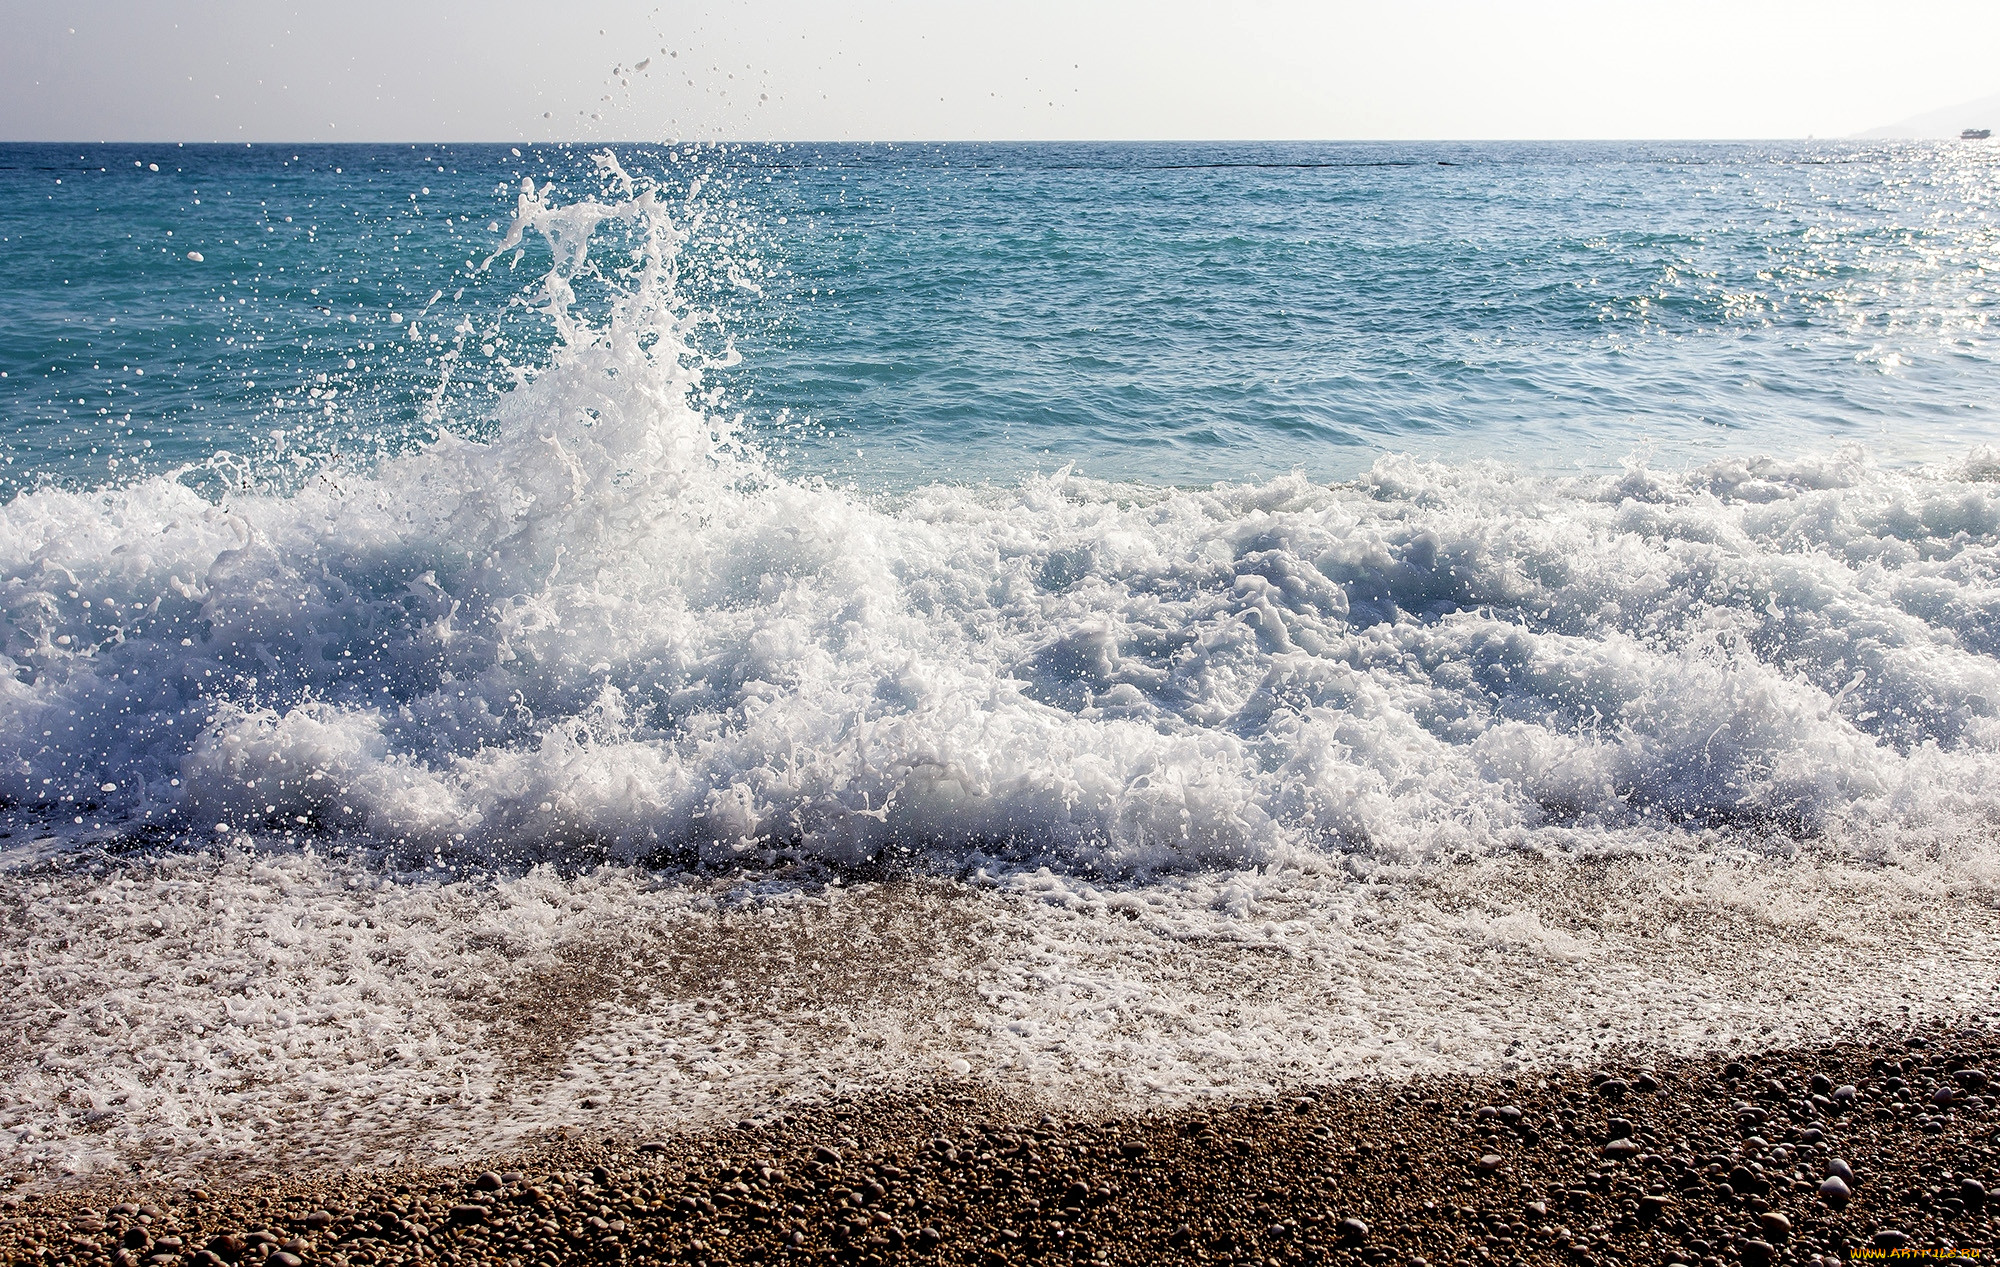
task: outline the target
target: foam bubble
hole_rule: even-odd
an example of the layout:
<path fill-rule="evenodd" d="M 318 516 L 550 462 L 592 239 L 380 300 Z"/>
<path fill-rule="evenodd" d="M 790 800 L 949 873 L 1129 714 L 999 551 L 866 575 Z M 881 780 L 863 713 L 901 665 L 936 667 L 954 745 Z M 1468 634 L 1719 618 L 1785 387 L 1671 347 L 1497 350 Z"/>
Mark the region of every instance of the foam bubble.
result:
<path fill-rule="evenodd" d="M 965 882 L 915 879 L 843 883 L 822 873 L 713 879 L 613 866 L 566 878 L 545 867 L 488 881 L 391 880 L 372 867 L 294 852 L 266 855 L 236 847 L 18 875 L 0 953 L 0 1018 L 25 1046 L 0 1095 L 0 1157 L 51 1182 L 141 1164 L 165 1173 L 414 1162 L 491 1155 L 564 1125 L 649 1132 L 761 1117 L 835 1094 L 963 1083 L 1078 1110 L 1142 1111 L 1352 1077 L 1509 1070 L 1600 1061 L 1616 1050 L 1782 1045 L 1885 1021 L 2000 1016 L 1991 868 L 1980 885 L 1937 865 L 1888 869 L 1689 858 L 1673 862 L 1486 859 L 1363 883 L 1284 868 L 1186 874 L 1112 886 L 1041 868 L 990 871 Z"/>

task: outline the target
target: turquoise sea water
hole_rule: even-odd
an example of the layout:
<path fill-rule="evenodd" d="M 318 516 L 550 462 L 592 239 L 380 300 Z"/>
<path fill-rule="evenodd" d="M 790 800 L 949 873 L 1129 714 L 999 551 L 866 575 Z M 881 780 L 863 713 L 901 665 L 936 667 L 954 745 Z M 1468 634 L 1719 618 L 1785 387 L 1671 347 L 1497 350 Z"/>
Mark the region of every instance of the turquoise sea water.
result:
<path fill-rule="evenodd" d="M 708 340 L 734 343 L 744 362 L 718 378 L 728 407 L 780 440 L 788 469 L 883 487 L 999 478 L 1073 462 L 1091 476 L 1186 485 L 1303 470 L 1317 477 L 1350 477 L 1386 451 L 1602 471 L 1645 449 L 1676 463 L 1722 452 L 1786 455 L 1854 442 L 1890 461 L 1945 456 L 1994 427 L 1995 152 L 1983 146 L 1825 143 L 1750 145 L 1099 145 L 619 147 L 628 167 L 688 201 L 687 298 L 722 315 Z M 281 428 L 290 454 L 402 444 L 442 426 L 476 430 L 515 367 L 540 363 L 549 331 L 508 303 L 548 268 L 545 250 L 500 273 L 473 271 L 507 223 L 520 178 L 595 190 L 590 151 L 483 146 L 13 146 L 0 150 L 0 243 L 8 253 L 8 304 L 0 320 L 0 409 L 11 488 L 48 478 L 83 487 L 233 454 L 268 458 Z M 394 316 L 418 320 L 425 339 L 413 346 Z"/>

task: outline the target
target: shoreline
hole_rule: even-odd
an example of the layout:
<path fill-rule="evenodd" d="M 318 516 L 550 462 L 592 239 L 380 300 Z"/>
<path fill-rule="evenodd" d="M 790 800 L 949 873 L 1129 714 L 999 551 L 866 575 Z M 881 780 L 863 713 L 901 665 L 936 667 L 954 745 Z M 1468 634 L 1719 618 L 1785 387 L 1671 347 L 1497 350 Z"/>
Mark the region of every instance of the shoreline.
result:
<path fill-rule="evenodd" d="M 1752 1053 L 1611 1058 L 1597 1068 L 1353 1082 L 1142 1117 L 1051 1117 L 1028 1105 L 960 1090 L 827 1102 L 772 1123 L 664 1137 L 585 1138 L 574 1127 L 533 1148 L 467 1165 L 370 1169 L 218 1183 L 107 1184 L 0 1195 L 0 1261 L 169 1266 L 227 1261 L 322 1264 L 640 1262 L 1122 1262 L 1313 1263 L 1569 1262 L 1810 1263 L 1868 1248 L 1988 1248 L 1999 1241 L 2000 1165 L 2000 1031 L 1966 1024 Z M 1852 1170 L 1851 1198 L 1835 1209 L 1819 1188 L 1838 1160 Z"/>

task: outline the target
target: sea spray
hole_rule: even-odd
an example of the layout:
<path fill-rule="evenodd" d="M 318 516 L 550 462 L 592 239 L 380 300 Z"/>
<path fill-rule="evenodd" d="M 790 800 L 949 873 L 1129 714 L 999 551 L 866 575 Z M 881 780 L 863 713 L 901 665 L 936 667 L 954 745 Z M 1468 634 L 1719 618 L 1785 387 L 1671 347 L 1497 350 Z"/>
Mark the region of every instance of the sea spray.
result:
<path fill-rule="evenodd" d="M 2000 493 L 1982 453 L 1960 466 L 1880 471 L 1858 453 L 1583 478 L 1383 458 L 1363 481 L 1325 487 L 1299 477 L 1191 491 L 1111 485 L 1060 472 L 1006 488 L 935 485 L 893 500 L 779 476 L 703 394 L 713 358 L 693 351 L 674 275 L 682 239 L 665 204 L 607 159 L 607 200 L 558 203 L 526 190 L 501 253 L 541 234 L 555 260 L 532 300 L 561 335 L 551 362 L 501 400 L 491 439 L 440 438 L 371 469 L 329 468 L 290 495 L 234 492 L 213 505 L 166 478 L 91 493 L 39 490 L 0 510 L 0 570 L 7 578 L 4 792 L 26 824 L 195 839 L 246 831 L 499 861 L 812 857 L 845 864 L 999 856 L 1116 875 L 1340 857 L 1405 861 L 1542 839 L 1560 848 L 1663 847 L 1708 828 L 1738 828 L 1745 848 L 1903 848 L 1983 830 L 2000 748 L 2000 663 L 1994 656 Z M 590 248 L 608 223 L 626 232 L 610 265 Z M 585 281 L 611 296 L 595 321 L 575 301 Z"/>

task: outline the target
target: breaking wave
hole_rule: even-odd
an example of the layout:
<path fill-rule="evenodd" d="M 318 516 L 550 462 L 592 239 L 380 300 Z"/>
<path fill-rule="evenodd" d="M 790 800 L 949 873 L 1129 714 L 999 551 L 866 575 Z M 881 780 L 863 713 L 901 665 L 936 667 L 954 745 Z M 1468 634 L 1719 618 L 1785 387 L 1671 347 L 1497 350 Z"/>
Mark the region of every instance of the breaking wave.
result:
<path fill-rule="evenodd" d="M 1515 849 L 1676 851 L 1723 838 L 1765 852 L 1989 849 L 2000 735 L 2000 455 L 1980 450 L 1955 466 L 1882 470 L 1861 451 L 1565 479 L 1508 467 L 1382 459 L 1363 480 L 1329 487 L 1299 477 L 1191 490 L 1108 484 L 1063 471 L 1006 486 L 931 486 L 890 498 L 777 475 L 720 409 L 695 332 L 710 319 L 676 292 L 683 240 L 670 207 L 607 160 L 605 196 L 560 204 L 528 183 L 503 251 L 544 237 L 555 260 L 535 299 L 561 340 L 550 362 L 505 396 L 483 440 L 454 433 L 368 469 L 331 468 L 285 494 L 241 489 L 212 502 L 169 477 L 89 493 L 42 488 L 0 507 L 5 674 L 0 680 L 0 789 L 17 824 L 70 835 L 285 836 L 384 848 L 413 860 L 906 860 L 923 865 L 999 857 L 1115 876 L 1269 864 L 1361 867 Z"/>

